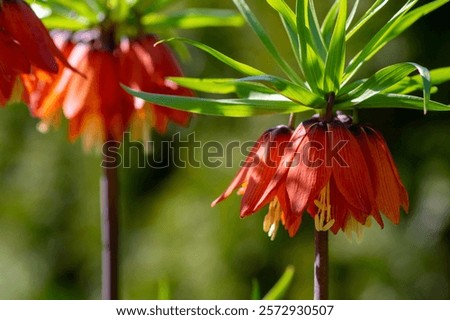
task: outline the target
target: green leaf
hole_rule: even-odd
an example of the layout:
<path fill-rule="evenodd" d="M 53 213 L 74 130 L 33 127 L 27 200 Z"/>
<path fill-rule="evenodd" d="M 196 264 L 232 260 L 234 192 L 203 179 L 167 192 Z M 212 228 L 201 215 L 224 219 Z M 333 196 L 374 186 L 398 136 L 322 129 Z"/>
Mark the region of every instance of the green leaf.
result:
<path fill-rule="evenodd" d="M 424 99 L 420 97 L 408 95 L 392 94 L 377 94 L 357 106 L 358 109 L 385 108 L 395 108 L 414 109 L 423 110 Z M 427 111 L 450 111 L 450 105 L 447 105 L 431 100 L 428 103 Z M 355 106 L 350 105 L 345 102 L 342 104 L 336 104 L 335 107 L 336 110 L 342 110 L 355 109 Z"/>
<path fill-rule="evenodd" d="M 347 19 L 346 24 L 346 30 L 348 30 L 353 20 L 356 13 L 357 9 L 359 5 L 359 0 L 356 0 L 350 13 Z"/>
<path fill-rule="evenodd" d="M 333 30 L 335 25 L 335 21 L 336 21 L 339 9 L 339 4 L 340 0 L 335 0 L 335 1 L 330 9 L 327 14 L 322 24 L 321 29 L 322 34 L 326 45 L 328 47 L 330 43 Z"/>
<path fill-rule="evenodd" d="M 386 4 L 387 4 L 389 0 L 377 0 L 366 12 L 355 25 L 347 34 L 346 37 L 347 42 L 362 26 L 363 26 Z"/>
<path fill-rule="evenodd" d="M 176 1 L 174 0 L 151 0 L 146 2 L 150 2 L 149 4 L 144 7 L 142 11 L 144 15 L 145 15 L 149 13 L 158 11 L 162 9 L 172 3 Z M 141 2 L 144 2 L 142 1 L 138 1 L 137 5 L 141 5 Z"/>
<path fill-rule="evenodd" d="M 296 18 L 295 14 L 289 6 L 288 6 L 284 0 L 266 0 L 272 8 L 276 10 L 279 14 L 287 34 L 293 51 L 299 66 L 300 70 L 303 75 L 303 69 L 300 54 L 300 46 L 298 37 L 297 33 Z"/>
<path fill-rule="evenodd" d="M 308 13 L 308 19 L 310 27 L 310 31 L 314 45 L 314 46 L 318 53 L 321 58 L 322 61 L 326 61 L 325 60 L 327 56 L 327 52 L 321 32 L 316 13 L 313 0 L 309 0 Z"/>
<path fill-rule="evenodd" d="M 65 15 L 51 14 L 51 15 L 42 19 L 42 21 L 48 29 L 62 29 L 74 31 L 85 29 L 89 27 L 89 21 L 83 19 L 78 17 L 76 18 L 71 18 Z"/>
<path fill-rule="evenodd" d="M 260 286 L 258 281 L 257 279 L 253 279 L 252 281 L 252 285 L 251 298 L 253 300 L 260 300 L 261 298 Z"/>
<path fill-rule="evenodd" d="M 272 89 L 270 89 L 265 86 L 258 84 L 240 81 L 234 78 L 205 78 L 203 79 L 199 78 L 177 77 L 170 77 L 166 78 L 184 87 L 194 90 L 208 93 L 219 94 L 225 94 L 236 93 L 241 96 L 244 94 L 247 98 L 250 92 L 259 92 L 271 94 L 277 93 Z"/>
<path fill-rule="evenodd" d="M 424 16 L 437 9 L 450 1 L 450 0 L 438 0 L 431 2 L 415 9 L 402 17 L 394 26 L 394 27 L 388 35 L 386 42 L 391 40 L 400 34 L 407 29 L 419 19 Z"/>
<path fill-rule="evenodd" d="M 344 71 L 346 46 L 345 45 L 345 33 L 347 14 L 347 0 L 341 0 L 340 2 L 339 11 L 330 44 L 325 65 L 324 82 L 324 88 L 325 92 L 337 92 L 339 89 L 342 76 Z"/>
<path fill-rule="evenodd" d="M 235 27 L 242 26 L 244 21 L 243 21 L 242 17 L 231 10 L 209 9 L 198 9 L 190 8 L 182 11 L 178 11 L 174 14 L 169 15 L 160 13 L 150 13 L 142 17 L 141 23 L 150 30 L 153 28 L 170 27 L 185 29 L 208 27 L 229 26 Z"/>
<path fill-rule="evenodd" d="M 423 88 L 423 81 L 421 75 L 415 75 L 417 76 L 407 77 L 396 84 L 383 91 L 386 93 L 392 93 L 407 94 Z M 445 67 L 441 68 L 430 70 L 431 85 L 438 85 L 448 81 L 450 81 L 450 67 Z"/>
<path fill-rule="evenodd" d="M 189 39 L 179 37 L 181 38 L 172 38 L 160 41 L 158 43 L 174 41 L 181 41 L 196 47 L 201 50 L 205 51 L 220 61 L 224 63 L 238 71 L 244 74 L 253 76 L 254 75 L 261 75 L 265 74 L 265 73 L 257 69 L 243 63 L 237 61 L 214 49 L 202 43 Z"/>
<path fill-rule="evenodd" d="M 395 24 L 399 23 L 400 19 L 418 0 L 409 0 L 371 39 L 367 44 L 350 62 L 348 66 L 345 71 L 344 83 L 348 80 L 357 72 L 364 62 L 368 60 L 380 50 L 388 41 L 392 39 L 391 34 Z"/>
<path fill-rule="evenodd" d="M 123 85 L 122 86 L 125 90 L 132 95 L 152 103 L 197 114 L 232 117 L 249 117 L 258 115 L 279 114 L 302 112 L 307 112 L 313 114 L 314 110 L 308 107 L 290 101 L 274 100 L 238 99 L 211 99 L 179 96 L 155 94 L 136 91 Z"/>
<path fill-rule="evenodd" d="M 269 75 L 265 75 L 261 76 L 257 76 L 242 78 L 238 81 L 244 81 L 257 82 L 262 84 L 274 90 L 280 94 L 291 100 L 303 105 L 313 107 L 317 107 L 325 102 L 323 98 L 313 93 L 306 88 L 283 79 L 275 76 Z"/>
<path fill-rule="evenodd" d="M 319 94 L 323 94 L 325 93 L 319 85 L 322 84 L 323 78 L 324 63 L 320 56 L 311 36 L 310 28 L 311 29 L 308 13 L 310 9 L 308 0 L 298 0 L 296 5 L 297 17 L 297 31 L 299 38 L 301 56 L 301 60 L 303 65 L 303 71 L 307 82 L 313 91 Z"/>
<path fill-rule="evenodd" d="M 294 267 L 290 265 L 286 269 L 282 276 L 270 291 L 263 297 L 263 300 L 279 300 L 283 299 L 292 282 L 294 275 L 295 271 Z"/>
<path fill-rule="evenodd" d="M 280 54 L 276 48 L 272 41 L 265 31 L 261 24 L 257 19 L 248 6 L 245 0 L 233 0 L 233 1 L 238 9 L 244 17 L 247 22 L 260 39 L 263 44 L 283 71 L 292 81 L 297 82 L 302 82 L 302 80 L 299 76 L 289 65 Z"/>
<path fill-rule="evenodd" d="M 170 283 L 168 279 L 160 279 L 158 282 L 158 300 L 170 300 L 171 298 L 171 296 Z"/>
<path fill-rule="evenodd" d="M 369 78 L 360 86 L 349 92 L 349 99 L 351 103 L 358 104 L 394 85 L 403 79 L 412 72 L 418 70 L 422 79 L 424 100 L 423 108 L 426 112 L 427 105 L 430 98 L 431 83 L 429 70 L 415 63 L 407 62 L 392 65 L 384 68 L 375 73 L 374 75 Z"/>
<path fill-rule="evenodd" d="M 49 8 L 53 11 L 51 12 L 60 13 L 63 15 L 69 12 L 75 13 L 79 16 L 84 18 L 88 20 L 89 22 L 94 23 L 98 22 L 98 18 L 96 8 L 92 7 L 92 5 L 89 5 L 89 2 L 83 1 L 77 1 L 55 0 L 50 1 L 42 2 L 38 3 Z M 63 29 L 67 29 L 71 26 L 67 26 Z"/>

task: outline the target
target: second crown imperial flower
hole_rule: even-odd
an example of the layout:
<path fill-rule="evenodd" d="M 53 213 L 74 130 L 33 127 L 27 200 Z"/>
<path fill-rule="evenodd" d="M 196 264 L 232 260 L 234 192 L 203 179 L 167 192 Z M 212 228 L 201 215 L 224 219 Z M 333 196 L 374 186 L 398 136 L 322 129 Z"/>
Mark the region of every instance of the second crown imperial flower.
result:
<path fill-rule="evenodd" d="M 303 122 L 293 131 L 283 125 L 265 132 L 248 155 L 245 163 L 227 190 L 212 203 L 214 205 L 229 196 L 234 189 L 240 188 L 238 193 L 243 194 L 241 205 L 241 218 L 254 213 L 269 203 L 269 211 L 264 222 L 264 229 L 273 240 L 280 221 L 290 233 L 291 237 L 295 235 L 301 223 L 304 212 L 308 212 L 315 222 L 315 228 L 319 231 L 331 230 L 334 234 L 341 230 L 349 234 L 356 231 L 357 237 L 361 235 L 362 227 L 370 225 L 370 216 L 383 228 L 382 214 L 394 223 L 399 223 L 401 207 L 408 212 L 408 197 L 386 143 L 380 133 L 368 126 L 352 125 L 350 117 L 339 115 L 330 121 L 323 121 L 317 118 Z"/>

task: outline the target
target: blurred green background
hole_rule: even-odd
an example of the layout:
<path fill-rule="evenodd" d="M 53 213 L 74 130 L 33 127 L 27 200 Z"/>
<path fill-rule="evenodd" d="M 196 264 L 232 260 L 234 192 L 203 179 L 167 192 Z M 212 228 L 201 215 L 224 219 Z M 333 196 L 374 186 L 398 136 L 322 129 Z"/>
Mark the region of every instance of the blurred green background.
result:
<path fill-rule="evenodd" d="M 172 299 L 250 299 L 252 279 L 258 279 L 263 294 L 274 284 L 289 263 L 296 267 L 295 279 L 287 294 L 288 299 L 312 299 L 313 253 L 313 222 L 308 216 L 293 239 L 280 229 L 274 242 L 261 230 L 265 210 L 243 220 L 239 218 L 240 197 L 234 195 L 214 208 L 209 205 L 229 184 L 244 157 L 236 153 L 230 168 L 137 168 L 146 156 L 127 145 L 124 153 L 132 168 L 120 170 L 121 186 L 121 273 L 120 278 L 122 297 L 128 299 L 156 299 L 161 288 L 169 288 Z M 63 125 L 60 130 L 42 134 L 36 130 L 37 120 L 31 118 L 25 106 L 14 106 L 0 110 L 0 299 L 98 299 L 100 295 L 100 233 L 99 198 L 100 154 L 84 154 L 80 143 L 70 144 L 66 138 L 67 127 Z M 361 122 L 371 123 L 384 134 L 410 196 L 411 208 L 397 227 L 387 222 L 384 231 L 375 226 L 366 231 L 363 243 L 350 242 L 344 235 L 330 236 L 330 297 L 334 299 L 449 299 L 450 292 L 450 114 L 392 110 L 361 111 Z M 431 69 L 450 65 L 450 26 L 448 22 L 449 4 L 422 19 L 374 58 L 359 76 L 366 76 L 389 63 L 414 61 Z M 230 28 L 185 31 L 183 35 L 206 43 L 241 61 L 249 63 L 270 73 L 280 74 L 250 29 L 246 26 L 240 29 Z M 265 116 L 248 119 L 229 119 L 197 116 L 188 129 L 181 129 L 181 138 L 193 133 L 200 142 L 216 140 L 223 144 L 236 140 L 255 140 L 267 128 L 287 122 L 286 116 Z M 241 76 L 202 52 L 190 48 L 192 59 L 182 65 L 188 76 L 216 77 Z M 247 0 L 290 61 L 288 42 L 276 15 L 263 0 Z M 370 25 L 374 33 L 404 1 L 391 1 Z M 179 7 L 210 7 L 233 8 L 232 1 L 180 1 Z M 450 104 L 450 88 L 448 84 L 442 86 L 433 99 Z M 355 52 L 371 34 L 359 34 L 351 43 L 350 52 Z M 191 151 L 201 159 L 201 150 L 183 150 L 168 154 L 169 158 L 180 156 L 185 159 Z M 179 128 L 171 127 L 170 133 L 163 137 L 153 134 L 155 141 L 170 141 Z M 319 1 L 316 5 L 322 16 L 331 1 Z M 153 158 L 171 160 L 156 148 Z M 373 1 L 362 1 L 360 13 Z"/>

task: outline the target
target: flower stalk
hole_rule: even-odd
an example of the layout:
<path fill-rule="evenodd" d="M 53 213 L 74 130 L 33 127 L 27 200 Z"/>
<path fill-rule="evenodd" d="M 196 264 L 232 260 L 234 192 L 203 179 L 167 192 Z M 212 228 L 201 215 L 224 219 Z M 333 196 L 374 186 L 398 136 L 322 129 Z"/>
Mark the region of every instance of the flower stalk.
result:
<path fill-rule="evenodd" d="M 315 239 L 315 250 L 314 273 L 314 300 L 328 300 L 328 278 L 329 280 L 328 271 L 328 231 L 319 231 L 315 229 L 314 233 Z"/>
<path fill-rule="evenodd" d="M 112 151 L 116 146 L 117 142 L 113 140 L 105 142 L 103 151 L 104 159 L 104 166 L 100 184 L 101 200 L 102 232 L 102 298 L 105 300 L 118 300 L 118 285 L 119 263 L 118 258 L 119 246 L 118 195 L 119 197 L 118 164 L 118 160 L 117 153 Z"/>
<path fill-rule="evenodd" d="M 117 147 L 118 142 L 112 137 L 107 137 L 107 140 L 103 146 L 103 155 L 104 159 L 103 175 L 101 178 L 101 206 L 102 228 L 102 300 L 117 300 L 119 297 L 119 284 L 119 206 L 118 202 L 119 194 L 119 190 L 118 167 L 119 161 L 117 153 L 112 151 Z M 111 27 L 102 30 L 100 38 L 101 49 L 111 52 L 115 49 L 115 28 Z"/>

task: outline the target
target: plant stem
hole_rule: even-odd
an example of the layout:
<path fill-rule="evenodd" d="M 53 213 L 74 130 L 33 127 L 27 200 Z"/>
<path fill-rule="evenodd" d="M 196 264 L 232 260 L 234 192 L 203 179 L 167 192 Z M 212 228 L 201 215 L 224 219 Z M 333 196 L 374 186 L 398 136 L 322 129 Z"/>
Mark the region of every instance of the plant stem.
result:
<path fill-rule="evenodd" d="M 117 142 L 110 140 L 105 143 L 103 149 L 103 160 L 102 164 L 103 170 L 103 174 L 100 185 L 101 191 L 102 240 L 102 299 L 107 300 L 114 300 L 118 299 L 118 262 L 119 240 L 118 207 L 119 186 L 118 183 L 118 172 L 117 168 L 119 163 Z"/>
<path fill-rule="evenodd" d="M 314 300 L 328 300 L 328 231 L 319 231 L 315 230 L 315 251 L 314 274 Z"/>
<path fill-rule="evenodd" d="M 288 124 L 289 128 L 291 128 L 293 131 L 295 128 L 295 121 L 296 117 L 295 113 L 291 113 L 290 115 Z"/>

